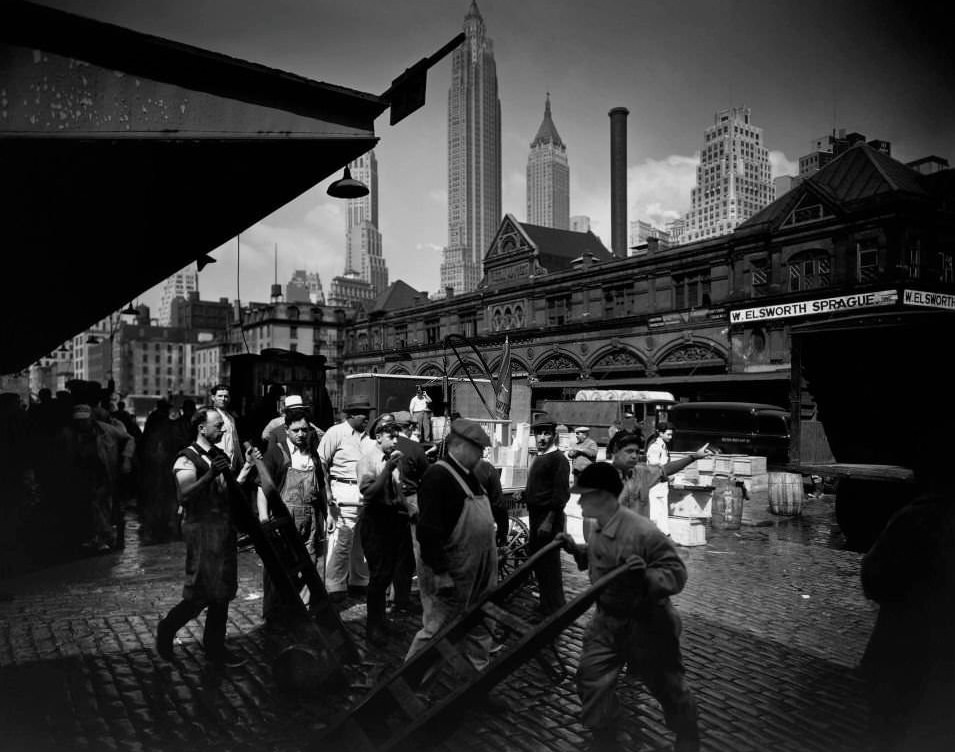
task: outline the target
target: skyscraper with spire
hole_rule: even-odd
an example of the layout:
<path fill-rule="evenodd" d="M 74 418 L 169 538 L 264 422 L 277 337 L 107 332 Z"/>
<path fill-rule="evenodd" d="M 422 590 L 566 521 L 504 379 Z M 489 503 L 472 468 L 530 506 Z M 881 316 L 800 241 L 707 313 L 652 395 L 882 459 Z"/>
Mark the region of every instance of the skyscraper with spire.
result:
<path fill-rule="evenodd" d="M 526 190 L 527 194 L 527 223 L 565 230 L 570 228 L 569 199 L 569 169 L 565 145 L 558 134 L 552 118 L 549 92 L 546 98 L 544 116 L 536 135 L 530 146 L 527 168 Z"/>
<path fill-rule="evenodd" d="M 463 25 L 466 39 L 455 51 L 452 58 L 452 79 L 449 91 L 448 118 L 448 246 L 444 249 L 441 271 L 441 290 L 451 286 L 457 293 L 474 290 L 482 276 L 482 262 L 501 220 L 501 112 L 492 42 L 486 35 L 485 23 L 476 4 L 473 0 Z"/>
<path fill-rule="evenodd" d="M 353 178 L 362 182 L 370 189 L 366 196 L 348 201 L 347 208 L 345 274 L 354 273 L 361 279 L 371 284 L 376 296 L 388 288 L 388 270 L 382 254 L 382 245 L 381 234 L 378 228 L 378 171 L 377 160 L 373 150 L 362 155 L 350 163 L 349 167 Z"/>

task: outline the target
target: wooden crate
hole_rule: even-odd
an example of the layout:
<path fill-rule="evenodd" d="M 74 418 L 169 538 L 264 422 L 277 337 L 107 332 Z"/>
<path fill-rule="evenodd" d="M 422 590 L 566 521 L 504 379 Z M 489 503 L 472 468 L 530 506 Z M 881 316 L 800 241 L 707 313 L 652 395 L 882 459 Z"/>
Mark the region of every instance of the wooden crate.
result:
<path fill-rule="evenodd" d="M 669 513 L 670 517 L 691 518 L 709 518 L 712 513 L 712 487 L 701 487 L 679 488 L 671 486 L 669 490 Z"/>
<path fill-rule="evenodd" d="M 765 475 L 767 471 L 766 457 L 742 455 L 729 455 L 732 459 L 732 473 L 739 477 L 749 477 L 761 475 Z"/>
<path fill-rule="evenodd" d="M 674 543 L 683 546 L 698 546 L 706 544 L 706 525 L 705 520 L 679 517 L 670 517 L 668 521 L 671 538 Z"/>

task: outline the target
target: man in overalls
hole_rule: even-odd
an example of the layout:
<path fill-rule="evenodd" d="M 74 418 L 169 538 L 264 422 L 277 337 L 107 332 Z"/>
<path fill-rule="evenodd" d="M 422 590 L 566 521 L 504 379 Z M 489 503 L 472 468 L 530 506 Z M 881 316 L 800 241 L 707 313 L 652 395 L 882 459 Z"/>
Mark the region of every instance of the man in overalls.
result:
<path fill-rule="evenodd" d="M 292 518 L 320 577 L 324 575 L 324 551 L 326 506 L 321 465 L 317 455 L 317 438 L 309 423 L 307 411 L 301 407 L 285 410 L 285 439 L 272 443 L 262 458 L 271 480 Z M 263 568 L 263 615 L 267 622 L 281 621 L 285 616 L 284 609 L 278 593 L 267 572 Z M 266 522 L 275 516 L 275 510 L 269 508 L 268 499 L 260 483 L 257 495 L 258 520 Z"/>
<path fill-rule="evenodd" d="M 416 530 L 416 548 L 419 555 L 418 578 L 423 611 L 423 625 L 413 639 L 406 660 L 425 647 L 443 627 L 481 597 L 483 593 L 497 584 L 497 551 L 494 520 L 488 496 L 474 474 L 474 469 L 482 458 L 484 448 L 490 445 L 490 439 L 477 422 L 460 418 L 452 422 L 446 445 L 447 457 L 436 462 L 424 475 L 417 492 L 420 514 Z M 486 629 L 479 628 L 468 637 L 467 656 L 477 671 L 488 665 L 491 636 Z"/>

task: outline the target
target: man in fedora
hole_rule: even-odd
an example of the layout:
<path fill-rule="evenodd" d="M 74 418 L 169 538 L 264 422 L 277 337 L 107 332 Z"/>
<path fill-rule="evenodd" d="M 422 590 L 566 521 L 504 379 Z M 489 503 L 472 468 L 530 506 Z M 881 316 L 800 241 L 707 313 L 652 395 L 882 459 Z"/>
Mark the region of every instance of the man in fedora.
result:
<path fill-rule="evenodd" d="M 563 532 L 565 527 L 565 517 L 564 508 L 570 497 L 570 465 L 566 456 L 559 449 L 556 442 L 556 423 L 545 412 L 535 420 L 531 427 L 537 446 L 537 454 L 530 466 L 524 498 L 529 512 L 529 547 L 531 555 L 551 542 L 557 534 Z M 552 614 L 565 604 L 559 550 L 553 550 L 534 567 L 540 594 L 540 612 L 546 616 Z"/>
<path fill-rule="evenodd" d="M 344 406 L 345 418 L 326 432 L 319 443 L 318 452 L 326 485 L 326 496 L 328 503 L 328 534 L 326 565 L 326 588 L 332 601 L 338 603 L 344 601 L 349 591 L 355 596 L 364 596 L 368 583 L 368 569 L 364 559 L 358 529 L 361 495 L 358 485 L 357 465 L 362 455 L 362 441 L 372 406 L 366 401 L 354 401 Z"/>

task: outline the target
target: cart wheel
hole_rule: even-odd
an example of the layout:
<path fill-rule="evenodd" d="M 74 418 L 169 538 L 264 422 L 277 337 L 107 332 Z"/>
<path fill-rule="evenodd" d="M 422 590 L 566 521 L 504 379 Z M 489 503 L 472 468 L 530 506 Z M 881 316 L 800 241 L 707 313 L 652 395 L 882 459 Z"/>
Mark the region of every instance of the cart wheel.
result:
<path fill-rule="evenodd" d="M 502 580 L 509 576 L 528 558 L 529 529 L 524 521 L 517 517 L 509 514 L 509 525 L 506 544 L 498 548 L 499 579 Z"/>

